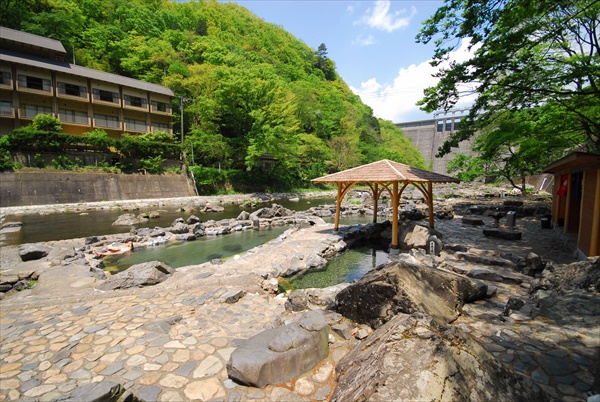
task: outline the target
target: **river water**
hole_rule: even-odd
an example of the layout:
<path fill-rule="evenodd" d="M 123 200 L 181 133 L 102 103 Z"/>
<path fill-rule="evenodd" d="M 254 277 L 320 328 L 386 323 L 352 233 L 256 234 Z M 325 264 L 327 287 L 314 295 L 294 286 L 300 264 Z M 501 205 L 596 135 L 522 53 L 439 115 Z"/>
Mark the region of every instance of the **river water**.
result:
<path fill-rule="evenodd" d="M 174 268 L 190 265 L 196 265 L 216 259 L 223 259 L 243 252 L 272 240 L 289 228 L 284 226 L 267 229 L 237 232 L 223 236 L 205 236 L 194 241 L 170 243 L 166 245 L 151 247 L 120 256 L 109 257 L 105 259 L 105 266 L 112 272 L 125 270 L 131 265 L 155 260 L 159 260 Z M 42 215 L 25 215 L 17 217 L 7 217 L 6 221 L 22 221 L 21 231 L 8 234 L 4 240 L 8 244 L 18 244 L 113 234 L 129 232 L 129 226 L 112 226 L 112 223 L 125 211 L 117 210 L 100 210 L 83 213 L 62 213 Z M 332 259 L 325 270 L 308 274 L 295 278 L 290 281 L 294 288 L 324 287 L 343 282 L 350 282 L 361 277 L 369 270 L 387 260 L 387 253 L 367 247 L 349 250 Z M 140 227 L 169 227 L 176 218 L 187 219 L 192 213 L 178 211 L 172 206 L 168 209 L 149 209 L 160 211 L 160 217 L 135 226 Z M 334 198 L 311 198 L 298 201 L 280 200 L 274 202 L 294 211 L 304 211 L 313 206 L 336 203 Z M 193 213 L 202 221 L 236 218 L 243 209 L 236 205 L 226 205 L 224 211 L 216 213 Z M 340 225 L 364 224 L 373 221 L 371 216 L 348 215 L 340 218 Z M 244 210 L 251 212 L 273 203 L 264 203 Z M 140 211 L 132 211 L 138 215 L 149 211 Z M 333 217 L 325 220 L 333 223 Z"/>

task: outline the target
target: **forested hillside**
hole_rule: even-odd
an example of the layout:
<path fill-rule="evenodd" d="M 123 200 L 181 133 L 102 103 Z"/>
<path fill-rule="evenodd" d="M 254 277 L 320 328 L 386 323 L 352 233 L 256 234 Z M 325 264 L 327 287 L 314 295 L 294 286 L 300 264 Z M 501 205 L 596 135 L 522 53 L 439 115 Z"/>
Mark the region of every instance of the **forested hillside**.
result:
<path fill-rule="evenodd" d="M 300 186 L 319 175 L 386 158 L 424 168 L 423 157 L 392 123 L 378 120 L 336 73 L 334 62 L 328 58 L 325 44 L 313 50 L 280 27 L 267 23 L 237 4 L 199 1 L 179 2 L 155 0 L 2 0 L 1 25 L 60 40 L 77 64 L 164 85 L 187 99 L 184 105 L 185 152 L 188 161 L 197 165 L 254 172 L 269 176 L 271 180 Z M 175 141 L 180 133 L 180 97 L 174 100 Z"/>

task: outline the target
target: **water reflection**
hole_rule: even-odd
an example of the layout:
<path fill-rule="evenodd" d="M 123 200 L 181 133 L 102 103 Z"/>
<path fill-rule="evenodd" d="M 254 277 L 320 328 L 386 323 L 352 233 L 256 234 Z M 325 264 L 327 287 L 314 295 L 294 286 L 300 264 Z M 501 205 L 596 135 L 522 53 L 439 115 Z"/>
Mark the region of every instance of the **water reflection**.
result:
<path fill-rule="evenodd" d="M 352 282 L 363 277 L 369 271 L 375 267 L 388 261 L 388 252 L 367 246 L 348 250 L 336 256 L 329 261 L 324 270 L 315 272 L 308 273 L 294 277 L 289 281 L 293 288 L 322 288 L 335 285 L 341 283 Z"/>
<path fill-rule="evenodd" d="M 225 258 L 248 250 L 263 244 L 275 238 L 285 231 L 288 227 L 275 227 L 270 229 L 256 230 L 249 230 L 241 232 L 237 232 L 223 236 L 206 236 L 194 241 L 145 248 L 126 255 L 108 257 L 104 260 L 105 264 L 112 271 L 121 271 L 135 264 L 156 260 L 161 261 L 174 268 L 190 265 L 197 265 L 214 259 Z"/>
<path fill-rule="evenodd" d="M 21 221 L 23 225 L 20 232 L 6 238 L 7 244 L 18 244 L 58 240 L 123 233 L 129 232 L 130 228 L 126 226 L 112 226 L 112 224 L 120 215 L 129 211 L 115 210 L 100 210 L 81 213 L 70 212 L 42 215 L 37 214 L 33 215 L 13 216 L 7 217 L 7 221 Z M 169 227 L 175 219 L 181 217 L 186 219 L 192 214 L 197 216 L 204 221 L 236 218 L 242 210 L 252 212 L 260 208 L 269 206 L 273 203 L 278 203 L 289 209 L 296 211 L 303 211 L 308 209 L 312 206 L 336 203 L 334 198 L 314 198 L 312 199 L 302 199 L 298 201 L 280 200 L 273 202 L 258 204 L 252 207 L 242 208 L 237 205 L 225 205 L 223 212 L 210 213 L 188 212 L 177 211 L 172 206 L 167 209 L 159 207 L 155 207 L 145 210 L 131 211 L 136 215 L 155 210 L 160 211 L 160 217 L 156 219 L 151 219 L 135 226 L 139 228 L 146 227 Z"/>

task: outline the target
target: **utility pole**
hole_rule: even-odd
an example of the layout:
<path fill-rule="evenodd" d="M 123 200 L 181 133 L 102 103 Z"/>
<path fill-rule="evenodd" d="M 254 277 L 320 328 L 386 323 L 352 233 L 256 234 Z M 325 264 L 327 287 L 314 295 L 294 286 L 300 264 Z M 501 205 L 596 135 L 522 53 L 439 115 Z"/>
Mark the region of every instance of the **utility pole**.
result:
<path fill-rule="evenodd" d="M 181 125 L 180 129 L 182 150 L 183 150 L 184 138 L 184 103 L 188 100 L 185 96 L 180 96 L 180 109 Z"/>

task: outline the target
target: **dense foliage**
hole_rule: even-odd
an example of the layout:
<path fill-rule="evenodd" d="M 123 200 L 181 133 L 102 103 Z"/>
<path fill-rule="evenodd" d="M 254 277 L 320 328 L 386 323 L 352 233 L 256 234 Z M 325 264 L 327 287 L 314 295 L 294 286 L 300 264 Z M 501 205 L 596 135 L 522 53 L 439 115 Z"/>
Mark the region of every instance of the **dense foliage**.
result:
<path fill-rule="evenodd" d="M 159 173 L 163 171 L 162 165 L 166 157 L 175 158 L 179 157 L 181 150 L 180 144 L 174 143 L 172 137 L 164 132 L 149 133 L 135 136 L 123 135 L 121 139 L 110 138 L 105 131 L 97 129 L 83 136 L 72 135 L 63 133 L 61 121 L 49 115 L 40 114 L 36 116 L 31 124 L 13 131 L 7 135 L 0 138 L 0 171 L 14 168 L 11 158 L 11 152 L 19 151 L 60 153 L 68 149 L 78 151 L 94 151 L 108 153 L 114 152 L 119 159 L 120 167 L 131 171 L 132 159 L 140 160 L 140 168 L 153 173 Z M 69 168 L 82 165 L 72 161 L 64 155 L 54 160 L 57 168 Z M 34 165 L 38 167 L 45 167 L 40 164 L 34 160 Z"/>
<path fill-rule="evenodd" d="M 328 172 L 348 168 L 384 157 L 423 168 L 426 164 L 415 148 L 392 123 L 379 121 L 338 76 L 324 43 L 315 51 L 278 26 L 264 22 L 242 7 L 232 3 L 220 3 L 214 0 L 181 2 L 154 0 L 6 0 L 0 20 L 2 25 L 60 40 L 78 64 L 168 86 L 175 91 L 174 110 L 179 112 L 182 96 L 184 100 L 185 141 L 184 150 L 188 164 L 261 173 L 275 183 L 306 185 L 310 179 Z M 175 131 L 179 131 L 180 115 L 174 115 Z"/>
<path fill-rule="evenodd" d="M 448 153 L 453 146 L 479 132 L 484 133 L 474 148 L 481 152 L 482 161 L 494 170 L 518 179 L 524 174 L 536 173 L 552 158 L 557 158 L 574 149 L 600 153 L 600 42 L 598 36 L 600 29 L 600 0 L 447 0 L 425 24 L 416 40 L 426 43 L 434 39 L 436 48 L 433 64 L 441 66 L 462 40 L 469 40 L 475 55 L 467 61 L 450 63 L 440 72 L 440 82 L 434 87 L 428 88 L 421 103 L 424 110 L 452 109 L 461 96 L 473 93 L 478 96 L 467 117 L 461 124 L 461 130 L 452 136 L 439 150 L 441 155 Z"/>

